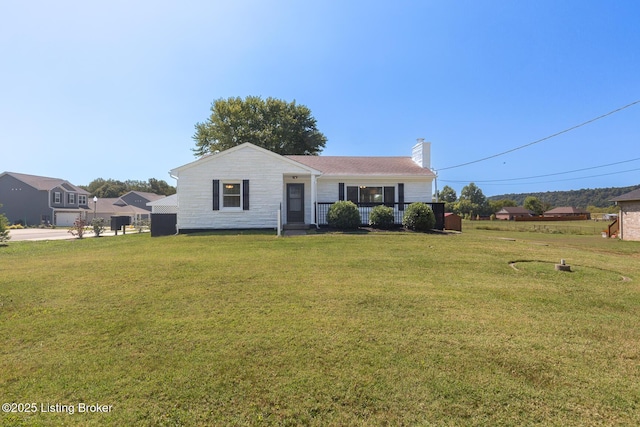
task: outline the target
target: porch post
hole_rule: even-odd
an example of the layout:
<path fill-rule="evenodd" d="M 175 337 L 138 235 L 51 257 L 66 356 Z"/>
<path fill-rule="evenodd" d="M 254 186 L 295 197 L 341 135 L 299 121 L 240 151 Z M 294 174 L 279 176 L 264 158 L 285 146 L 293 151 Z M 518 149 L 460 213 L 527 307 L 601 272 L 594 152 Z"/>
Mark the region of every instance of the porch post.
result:
<path fill-rule="evenodd" d="M 311 210 L 311 214 L 310 223 L 316 225 L 317 225 L 317 197 L 316 190 L 317 186 L 316 179 L 316 175 L 311 173 L 311 181 L 310 190 L 311 194 L 310 196 Z"/>

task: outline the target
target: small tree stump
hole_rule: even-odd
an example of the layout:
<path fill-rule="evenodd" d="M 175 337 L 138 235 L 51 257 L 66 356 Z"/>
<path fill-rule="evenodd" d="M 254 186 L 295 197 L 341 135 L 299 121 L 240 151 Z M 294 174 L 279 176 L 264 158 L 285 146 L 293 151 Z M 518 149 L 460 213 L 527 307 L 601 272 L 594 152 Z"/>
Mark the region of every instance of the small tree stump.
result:
<path fill-rule="evenodd" d="M 570 265 L 562 264 L 555 264 L 555 270 L 558 271 L 566 271 L 570 272 L 571 270 Z"/>

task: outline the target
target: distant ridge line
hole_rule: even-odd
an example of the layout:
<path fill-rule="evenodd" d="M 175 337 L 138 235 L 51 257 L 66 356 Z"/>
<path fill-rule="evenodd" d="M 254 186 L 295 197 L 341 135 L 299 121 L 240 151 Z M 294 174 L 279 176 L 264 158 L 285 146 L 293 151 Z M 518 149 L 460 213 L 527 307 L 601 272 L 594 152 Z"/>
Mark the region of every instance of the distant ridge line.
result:
<path fill-rule="evenodd" d="M 493 201 L 507 199 L 516 201 L 518 205 L 522 206 L 526 197 L 531 196 L 536 197 L 541 201 L 549 204 L 554 207 L 563 206 L 571 206 L 579 208 L 587 208 L 588 206 L 609 207 L 615 204 L 609 200 L 615 197 L 640 188 L 640 184 L 626 187 L 590 188 L 575 190 L 520 193 L 509 193 L 487 197 L 487 200 Z"/>

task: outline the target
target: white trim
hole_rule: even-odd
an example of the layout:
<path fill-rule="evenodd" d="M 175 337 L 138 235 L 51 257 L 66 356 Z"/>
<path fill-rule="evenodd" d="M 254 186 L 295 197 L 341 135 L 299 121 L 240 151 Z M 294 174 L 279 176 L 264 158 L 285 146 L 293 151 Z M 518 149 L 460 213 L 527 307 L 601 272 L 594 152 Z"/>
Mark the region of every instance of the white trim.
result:
<path fill-rule="evenodd" d="M 243 180 L 232 179 L 226 180 L 220 179 L 220 185 L 219 198 L 220 196 L 219 205 L 219 210 L 224 211 L 243 211 Z M 238 206 L 225 206 L 225 195 L 224 193 L 225 185 L 239 185 L 239 191 L 237 195 L 239 202 Z M 236 194 L 230 194 L 229 197 L 236 197 Z"/>
<path fill-rule="evenodd" d="M 286 157 L 250 143 L 244 143 L 239 145 L 218 153 L 206 155 L 190 163 L 173 169 L 168 172 L 171 176 L 179 178 L 179 174 L 180 172 L 205 162 L 220 158 L 233 153 L 236 151 L 243 149 L 248 148 L 261 152 L 274 158 L 277 158 L 297 167 L 301 168 L 311 174 L 322 174 L 322 172 L 300 163 Z"/>

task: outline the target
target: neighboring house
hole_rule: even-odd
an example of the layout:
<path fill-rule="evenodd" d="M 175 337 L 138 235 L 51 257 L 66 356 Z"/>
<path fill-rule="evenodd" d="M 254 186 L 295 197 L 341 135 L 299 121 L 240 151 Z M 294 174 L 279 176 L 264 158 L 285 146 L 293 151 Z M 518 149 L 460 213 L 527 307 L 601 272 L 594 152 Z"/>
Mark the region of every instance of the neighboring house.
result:
<path fill-rule="evenodd" d="M 640 188 L 611 199 L 613 201 L 620 207 L 620 212 L 617 219 L 619 228 L 618 235 L 622 240 L 640 241 Z"/>
<path fill-rule="evenodd" d="M 523 207 L 504 207 L 499 211 L 495 213 L 496 219 L 503 220 L 514 220 L 517 218 L 528 218 L 533 216 L 533 212 Z"/>
<path fill-rule="evenodd" d="M 543 213 L 544 217 L 558 218 L 567 217 L 576 217 L 576 219 L 590 219 L 591 217 L 589 212 L 583 209 L 572 207 L 557 207 Z M 585 218 L 579 218 L 583 216 Z"/>
<path fill-rule="evenodd" d="M 409 203 L 420 201 L 430 203 L 432 199 L 432 182 L 435 176 L 428 166 L 430 162 L 430 143 L 421 141 L 414 146 L 412 156 L 394 157 L 283 156 L 249 143 L 245 143 L 221 152 L 204 156 L 195 161 L 171 170 L 170 175 L 177 179 L 177 229 L 181 232 L 212 229 L 276 228 L 281 224 L 308 226 L 326 224 L 329 206 L 337 200 L 350 200 L 359 205 L 363 223 L 368 222 L 368 213 L 374 205 L 385 204 L 394 207 L 397 222 L 401 221 L 404 210 Z M 444 227 L 444 211 L 438 203 L 439 228 Z"/>
<path fill-rule="evenodd" d="M 71 226 L 77 218 L 85 218 L 89 209 L 88 203 L 89 193 L 63 179 L 46 177 L 10 172 L 5 172 L 0 175 L 0 212 L 6 216 L 11 223 L 21 223 L 26 226 L 45 224 L 60 226 Z"/>
<path fill-rule="evenodd" d="M 104 218 L 107 224 L 110 224 L 111 218 L 113 216 L 126 216 L 130 219 L 129 223 L 133 224 L 141 220 L 149 219 L 150 215 L 150 211 L 133 205 L 129 205 L 121 198 L 97 198 L 97 202 L 95 204 L 91 199 L 91 208 L 90 213 L 87 214 L 87 220 L 90 221 L 95 218 Z"/>
<path fill-rule="evenodd" d="M 90 215 L 90 218 L 97 217 L 102 217 L 109 223 L 111 216 L 129 216 L 131 225 L 141 220 L 149 220 L 152 209 L 151 203 L 157 202 L 160 203 L 167 199 L 167 196 L 152 193 L 136 191 L 131 191 L 117 198 L 105 198 L 97 200 L 97 205 L 93 207 L 93 201 L 91 201 L 92 207 L 96 211 Z"/>
<path fill-rule="evenodd" d="M 148 203 L 166 198 L 166 196 L 153 193 L 137 191 L 131 191 L 119 197 L 126 205 L 133 206 L 146 210 L 150 212 L 152 208 L 146 204 Z"/>

